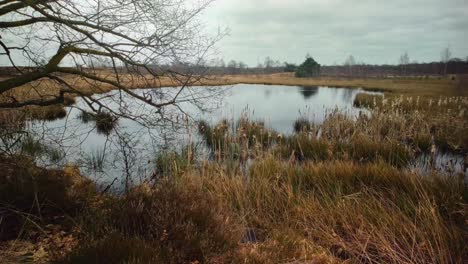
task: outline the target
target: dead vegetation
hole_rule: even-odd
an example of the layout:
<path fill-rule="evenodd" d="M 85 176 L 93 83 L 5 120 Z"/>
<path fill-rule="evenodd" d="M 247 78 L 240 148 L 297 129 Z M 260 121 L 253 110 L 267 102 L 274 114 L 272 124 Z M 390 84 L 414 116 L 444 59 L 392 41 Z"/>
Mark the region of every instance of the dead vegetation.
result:
<path fill-rule="evenodd" d="M 109 194 L 101 195 L 84 182 L 75 182 L 72 186 L 63 172 L 38 170 L 48 176 L 41 176 L 30 170 L 15 174 L 17 179 L 27 180 L 33 174 L 37 180 L 25 186 L 2 177 L 2 210 L 19 212 L 20 216 L 2 214 L 2 240 L 16 238 L 17 243 L 34 240 L 35 232 L 45 232 L 52 222 L 57 226 L 54 234 L 65 234 L 60 241 L 68 241 L 68 246 L 41 248 L 47 252 L 37 262 L 54 259 L 60 263 L 97 263 L 107 261 L 118 263 L 181 263 L 186 262 L 227 263 L 232 262 L 261 263 L 273 261 L 284 263 L 299 261 L 341 262 L 345 261 L 375 263 L 389 262 L 398 263 L 462 263 L 466 253 L 464 226 L 466 197 L 464 183 L 457 177 L 443 177 L 436 174 L 425 176 L 404 172 L 384 162 L 325 161 L 321 162 L 310 161 L 293 164 L 287 161 L 279 161 L 272 154 L 265 154 L 256 161 L 246 174 L 239 172 L 233 175 L 226 163 L 209 163 L 201 167 L 189 166 L 182 175 L 167 176 L 154 184 L 135 187 L 122 197 Z M 2 254 L 15 252 L 11 242 L 2 242 Z M 24 196 L 30 192 L 15 186 L 32 189 L 33 197 Z M 19 168 L 2 166 L 5 171 Z M 30 256 L 41 256 L 36 249 Z M 3 158 L 2 164 L 12 164 Z"/>
<path fill-rule="evenodd" d="M 191 145 L 181 151 L 163 153 L 156 158 L 155 170 L 160 177 L 155 181 L 131 188 L 123 195 L 99 192 L 93 183 L 83 178 L 71 167 L 61 170 L 47 170 L 36 167 L 30 158 L 20 156 L 0 157 L 0 257 L 11 262 L 24 261 L 70 263 L 188 263 L 192 262 L 215 263 L 343 263 L 464 263 L 468 253 L 466 242 L 467 193 L 462 174 L 442 175 L 433 170 L 424 175 L 409 170 L 408 165 L 420 154 L 444 151 L 466 155 L 468 148 L 466 134 L 468 129 L 467 98 L 462 96 L 429 95 L 413 96 L 414 86 L 402 95 L 387 93 L 383 96 L 357 95 L 355 105 L 369 109 L 371 113 L 352 118 L 338 111 L 330 112 L 322 124 L 314 124 L 303 116 L 295 124 L 296 134 L 283 135 L 269 129 L 260 121 L 243 118 L 234 123 L 224 121 L 214 124 L 200 121 L 197 128 L 211 154 L 209 160 L 198 161 Z M 31 157 L 43 148 L 32 141 L 23 147 Z M 13 125 L 18 116 L 2 113 L 6 124 Z M 444 88 L 436 82 L 428 94 Z M 88 121 L 96 121 L 92 115 Z"/>

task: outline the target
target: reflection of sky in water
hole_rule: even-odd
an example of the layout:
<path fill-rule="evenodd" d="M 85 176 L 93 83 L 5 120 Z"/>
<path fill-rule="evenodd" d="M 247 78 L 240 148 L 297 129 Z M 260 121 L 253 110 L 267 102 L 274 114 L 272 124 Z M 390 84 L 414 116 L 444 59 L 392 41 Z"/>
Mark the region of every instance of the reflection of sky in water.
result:
<path fill-rule="evenodd" d="M 246 112 L 252 119 L 265 121 L 266 125 L 281 133 L 291 133 L 293 130 L 293 123 L 299 116 L 305 116 L 317 123 L 322 122 L 327 112 L 337 108 L 353 116 L 359 114 L 359 110 L 352 106 L 356 94 L 363 91 L 355 89 L 315 87 L 303 87 L 251 85 L 238 85 L 230 89 L 224 101 L 223 107 L 217 110 L 209 116 L 204 118 L 214 122 L 222 118 L 236 119 L 240 117 L 241 113 Z"/>
<path fill-rule="evenodd" d="M 293 129 L 293 122 L 300 116 L 306 117 L 317 123 L 321 123 L 328 112 L 338 109 L 352 116 L 357 116 L 361 110 L 353 106 L 354 97 L 363 90 L 340 88 L 251 85 L 239 84 L 239 85 L 209 88 L 203 87 L 193 87 L 182 92 L 180 100 L 187 101 L 196 98 L 199 104 L 183 102 L 176 107 L 164 107 L 164 117 L 178 121 L 178 125 L 162 120 L 156 109 L 133 98 L 116 92 L 99 96 L 105 104 L 116 110 L 137 116 L 137 122 L 121 118 L 118 122 L 118 128 L 108 136 L 96 132 L 93 122 L 84 124 L 78 117 L 82 109 L 90 110 L 82 100 L 78 100 L 77 104 L 68 108 L 69 114 L 65 119 L 49 122 L 36 122 L 30 125 L 33 130 L 50 145 L 59 146 L 64 150 L 66 158 L 60 163 L 65 164 L 71 162 L 81 167 L 82 173 L 105 185 L 117 178 L 117 187 L 130 170 L 131 179 L 138 181 L 148 178 L 152 172 L 155 153 L 166 147 L 172 148 L 192 142 L 199 142 L 196 127 L 190 124 L 185 115 L 190 115 L 192 121 L 203 119 L 214 124 L 221 119 L 236 120 L 244 113 L 254 120 L 263 120 L 267 126 L 281 133 L 291 133 Z M 174 88 L 157 89 L 137 90 L 138 93 L 151 93 L 155 101 L 167 99 L 179 90 Z M 103 156 L 105 161 L 102 173 L 89 168 L 89 161 L 92 156 Z M 155 125 L 149 128 L 140 124 L 144 123 Z M 47 162 L 43 161 L 42 164 L 47 166 Z M 125 99 L 120 101 L 120 95 Z"/>

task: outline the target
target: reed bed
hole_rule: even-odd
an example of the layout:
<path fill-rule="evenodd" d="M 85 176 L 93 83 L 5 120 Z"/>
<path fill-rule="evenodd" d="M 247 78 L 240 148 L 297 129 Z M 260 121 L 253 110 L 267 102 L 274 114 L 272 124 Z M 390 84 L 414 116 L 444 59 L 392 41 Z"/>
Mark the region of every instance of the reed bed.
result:
<path fill-rule="evenodd" d="M 395 138 L 410 143 L 417 147 L 422 151 L 426 151 L 430 150 L 430 145 L 433 145 L 441 150 L 461 153 L 466 155 L 468 148 L 468 116 L 468 97 L 433 97 L 409 96 L 386 94 L 384 97 L 372 95 L 358 94 L 355 100 L 355 105 L 363 106 L 372 110 L 372 116 L 366 123 L 369 127 L 368 131 L 377 132 L 381 136 Z"/>

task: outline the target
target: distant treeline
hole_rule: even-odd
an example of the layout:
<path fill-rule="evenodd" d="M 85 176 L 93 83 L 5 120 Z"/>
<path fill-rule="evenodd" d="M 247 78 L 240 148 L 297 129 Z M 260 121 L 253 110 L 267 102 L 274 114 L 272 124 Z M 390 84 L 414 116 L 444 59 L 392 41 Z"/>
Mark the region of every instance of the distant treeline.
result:
<path fill-rule="evenodd" d="M 412 63 L 404 65 L 372 65 L 366 64 L 344 65 L 337 65 L 331 66 L 321 65 L 319 71 L 319 76 L 336 77 L 381 77 L 404 76 L 426 76 L 453 74 L 468 74 L 468 61 L 453 60 L 446 63 L 442 62 L 420 63 Z M 298 66 L 287 63 L 270 67 L 247 67 L 243 65 L 242 67 L 228 66 L 210 66 L 185 67 L 177 67 L 173 66 L 174 70 L 185 71 L 189 70 L 193 72 L 200 73 L 205 72 L 210 74 L 219 75 L 227 74 L 229 75 L 252 74 L 269 74 L 285 72 L 297 72 Z"/>
<path fill-rule="evenodd" d="M 357 77 L 378 77 L 401 76 L 415 76 L 434 75 L 457 74 L 468 74 L 468 61 L 451 61 L 447 63 L 440 62 L 424 63 L 413 63 L 405 65 L 357 65 L 321 66 L 321 76 Z"/>
<path fill-rule="evenodd" d="M 447 63 L 442 62 L 422 63 L 412 63 L 405 65 L 372 65 L 364 64 L 327 66 L 323 64 L 320 68 L 320 76 L 341 77 L 381 77 L 404 76 L 444 75 L 447 74 L 468 74 L 468 61 L 461 61 L 455 60 Z M 246 68 L 228 67 L 209 67 L 208 71 L 213 74 L 228 74 L 232 75 L 241 74 L 268 74 L 286 72 L 295 72 L 298 67 L 292 64 L 285 63 L 285 65 L 273 67 L 250 67 Z"/>
<path fill-rule="evenodd" d="M 316 76 L 339 77 L 381 77 L 404 76 L 423 76 L 453 74 L 468 74 L 468 61 L 456 60 L 452 60 L 446 63 L 442 62 L 422 63 L 412 63 L 404 65 L 370 65 L 366 64 L 344 65 L 339 65 L 331 66 L 321 65 L 318 72 L 313 75 Z M 285 72 L 296 72 L 299 66 L 287 63 L 281 64 L 277 63 L 269 67 L 262 66 L 252 67 L 248 67 L 244 64 L 230 65 L 223 66 L 189 65 L 177 64 L 179 65 L 148 65 L 147 68 L 156 73 L 169 69 L 175 72 L 191 74 L 226 75 L 255 74 L 269 74 Z M 145 74 L 147 70 L 140 67 L 130 67 L 117 67 L 118 73 L 136 73 Z M 4 76 L 19 75 L 19 73 L 14 67 L 0 67 L 0 76 Z M 110 67 L 100 66 L 92 69 L 83 67 L 82 71 L 103 70 L 116 70 Z M 27 72 L 37 70 L 37 68 L 31 67 L 22 67 L 21 72 Z"/>

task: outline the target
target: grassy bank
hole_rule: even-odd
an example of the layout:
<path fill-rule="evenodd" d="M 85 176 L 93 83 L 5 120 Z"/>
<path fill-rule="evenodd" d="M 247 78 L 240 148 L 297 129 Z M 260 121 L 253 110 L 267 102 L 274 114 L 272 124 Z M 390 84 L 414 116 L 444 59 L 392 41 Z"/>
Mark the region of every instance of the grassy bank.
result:
<path fill-rule="evenodd" d="M 7 235 L 18 243 L 32 242 L 43 247 L 41 256 L 38 248 L 27 253 L 35 262 L 54 261 L 61 263 L 176 263 L 196 261 L 210 263 L 288 263 L 294 261 L 315 261 L 319 263 L 339 263 L 345 261 L 379 263 L 461 263 L 466 255 L 465 205 L 467 200 L 465 187 L 460 179 L 442 177 L 435 174 L 425 177 L 402 171 L 382 161 L 363 163 L 352 161 L 333 161 L 292 163 L 278 160 L 275 156 L 266 153 L 249 168 L 247 173 L 233 172 L 228 162 L 208 163 L 202 166 L 187 166 L 182 173 L 168 175 L 154 184 L 137 186 L 123 196 L 99 194 L 91 184 L 84 180 L 70 181 L 70 174 L 61 172 L 48 172 L 32 167 L 27 171 L 16 172 L 17 160 L 2 163 L 14 167 L 1 167 L 14 173 L 2 178 L 2 208 L 1 237 L 4 242 Z M 2 258 L 12 261 L 22 259 L 14 250 L 12 241 L 0 243 Z M 55 226 L 55 231 L 49 231 L 51 225 Z"/>
<path fill-rule="evenodd" d="M 33 166 L 31 158 L 1 158 L 2 171 L 7 172 L 0 177 L 0 203 L 3 214 L 0 223 L 0 256 L 16 262 L 26 253 L 36 262 L 81 263 L 187 263 L 196 261 L 207 263 L 284 263 L 312 261 L 319 263 L 363 262 L 372 263 L 462 263 L 467 256 L 466 205 L 468 198 L 462 175 L 442 176 L 434 170 L 425 175 L 409 171 L 406 166 L 421 152 L 442 146 L 432 140 L 434 131 L 420 129 L 438 112 L 437 118 L 465 122 L 462 115 L 447 116 L 459 105 L 465 105 L 465 101 L 452 99 L 451 105 L 442 103 L 429 108 L 435 113 L 418 116 L 416 109 L 404 111 L 404 105 L 388 109 L 371 106 L 372 116 L 362 115 L 355 120 L 337 112 L 331 113 L 322 125 L 314 125 L 303 117 L 295 123 L 296 134 L 285 136 L 269 129 L 262 123 L 244 118 L 234 123 L 223 121 L 217 124 L 199 123 L 199 132 L 213 156 L 208 160 L 199 160 L 191 145 L 179 152 L 166 152 L 155 158 L 155 170 L 158 180 L 135 186 L 123 195 L 99 192 L 93 183 L 79 176 L 72 167 L 61 170 L 49 171 Z M 415 139 L 422 132 L 430 135 L 429 148 Z M 40 245 L 42 249 L 32 246 L 29 252 L 24 253 L 25 243 Z M 423 105 L 410 104 L 425 112 Z M 376 99 L 360 101 L 364 105 Z M 455 140 L 459 134 L 449 134 Z"/>
<path fill-rule="evenodd" d="M 373 91 L 380 91 L 412 95 L 427 95 L 432 96 L 436 95 L 451 96 L 468 96 L 468 77 L 464 76 L 431 78 L 426 78 L 422 77 L 418 78 L 340 78 L 329 77 L 309 78 L 297 78 L 287 72 L 282 74 L 260 75 L 248 75 L 226 76 L 227 82 L 234 84 L 238 83 L 259 84 L 284 85 L 303 86 L 320 86 L 339 87 L 362 88 Z"/>

